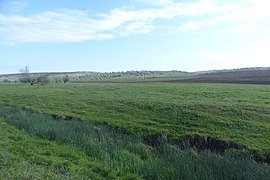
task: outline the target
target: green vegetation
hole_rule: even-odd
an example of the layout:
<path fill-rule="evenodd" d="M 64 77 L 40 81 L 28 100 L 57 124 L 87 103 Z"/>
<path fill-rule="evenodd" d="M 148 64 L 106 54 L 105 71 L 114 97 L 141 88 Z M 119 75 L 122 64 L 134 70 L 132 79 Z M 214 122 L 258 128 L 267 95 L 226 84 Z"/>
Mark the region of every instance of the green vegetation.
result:
<path fill-rule="evenodd" d="M 37 178 L 62 179 L 163 179 L 270 179 L 270 171 L 269 167 L 254 162 L 248 154 L 239 156 L 234 153 L 221 156 L 207 151 L 201 152 L 185 147 L 185 149 L 165 143 L 155 148 L 145 145 L 141 139 L 136 137 L 125 134 L 109 127 L 95 125 L 79 121 L 69 121 L 57 120 L 43 114 L 27 112 L 23 109 L 0 106 L 0 134 L 2 138 L 0 144 L 0 179 L 33 179 Z"/>
<path fill-rule="evenodd" d="M 53 84 L 45 86 L 40 85 L 34 86 L 19 84 L 0 84 L 0 103 L 15 106 L 23 107 L 37 112 L 41 112 L 46 114 L 68 119 L 79 119 L 85 122 L 103 124 L 107 124 L 139 137 L 146 139 L 164 134 L 176 140 L 182 140 L 192 136 L 209 137 L 228 142 L 234 142 L 252 150 L 265 154 L 270 153 L 270 103 L 269 99 L 270 93 L 270 86 L 256 85 L 201 84 L 183 84 L 157 83 L 134 84 Z"/>
<path fill-rule="evenodd" d="M 1 117 L 0 126 L 0 135 L 1 139 L 0 144 L 0 179 L 67 179 L 71 178 L 76 179 L 117 179 L 124 176 L 112 170 L 102 162 L 88 156 L 81 149 L 74 146 L 62 144 L 62 143 L 45 140 L 36 137 L 30 136 L 24 131 L 20 131 L 16 128 L 9 125 Z M 1 106 L 0 109 L 0 114 L 9 112 L 7 113 L 11 114 L 17 111 L 9 109 L 9 111 Z M 9 115 L 7 114 L 8 119 L 9 119 Z"/>
<path fill-rule="evenodd" d="M 181 71 L 138 71 L 116 72 L 101 73 L 97 72 L 78 72 L 56 73 L 29 73 L 29 69 L 30 68 L 26 67 L 20 72 L 28 72 L 27 74 L 27 78 L 25 77 L 26 73 L 18 74 L 14 74 L 0 75 L 0 82 L 17 82 L 21 81 L 22 77 L 24 79 L 36 79 L 39 77 L 48 77 L 49 82 L 63 83 L 67 75 L 69 77 L 70 81 L 75 82 L 81 82 L 88 81 L 86 82 L 97 81 L 111 81 L 122 82 L 147 81 L 164 80 L 181 79 L 186 77 L 186 73 Z M 189 76 L 193 74 L 188 72 Z"/>

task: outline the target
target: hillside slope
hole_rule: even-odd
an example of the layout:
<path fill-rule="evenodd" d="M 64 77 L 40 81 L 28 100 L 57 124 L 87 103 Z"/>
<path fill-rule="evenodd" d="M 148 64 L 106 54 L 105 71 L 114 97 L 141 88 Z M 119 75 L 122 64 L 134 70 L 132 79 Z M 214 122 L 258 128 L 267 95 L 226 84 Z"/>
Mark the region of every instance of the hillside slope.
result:
<path fill-rule="evenodd" d="M 251 70 L 247 70 L 243 71 L 241 70 L 239 71 L 223 72 L 209 73 L 201 74 L 188 79 L 182 80 L 179 81 L 182 82 L 198 82 L 217 83 L 234 83 L 253 84 L 270 84 L 270 72 L 267 70 L 255 70 L 249 71 Z"/>
<path fill-rule="evenodd" d="M 30 73 L 29 76 L 35 78 L 42 76 L 47 76 L 51 82 L 59 83 L 63 82 L 63 78 L 67 76 L 69 77 L 70 82 L 78 82 L 82 83 L 89 82 L 93 83 L 120 82 L 125 82 L 123 83 L 132 82 L 197 82 L 201 83 L 205 82 L 210 83 L 231 83 L 254 84 L 270 84 L 270 72 L 269 68 L 265 67 L 257 67 L 255 68 L 229 69 L 225 70 L 215 70 L 194 72 L 174 71 L 137 71 L 115 72 L 92 72 L 88 71 L 76 72 L 66 72 L 36 73 Z M 7 74 L 5 75 L 0 75 L 0 82 L 19 82 L 23 74 Z"/>

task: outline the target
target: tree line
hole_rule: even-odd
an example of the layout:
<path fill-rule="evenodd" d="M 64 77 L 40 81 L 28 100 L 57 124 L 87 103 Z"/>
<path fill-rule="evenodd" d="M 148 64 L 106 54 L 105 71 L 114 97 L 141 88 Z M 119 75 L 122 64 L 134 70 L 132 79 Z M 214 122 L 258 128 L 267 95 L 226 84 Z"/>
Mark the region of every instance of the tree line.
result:
<path fill-rule="evenodd" d="M 20 74 L 21 72 L 21 77 L 19 78 L 19 82 L 24 83 L 28 83 L 32 85 L 37 84 L 48 84 L 50 81 L 49 74 L 36 75 L 34 76 L 30 74 L 30 71 L 29 66 L 27 66 L 19 70 Z M 66 75 L 60 78 L 56 78 L 55 81 L 55 82 L 59 83 L 63 82 L 65 83 L 69 82 L 69 78 L 68 75 Z"/>

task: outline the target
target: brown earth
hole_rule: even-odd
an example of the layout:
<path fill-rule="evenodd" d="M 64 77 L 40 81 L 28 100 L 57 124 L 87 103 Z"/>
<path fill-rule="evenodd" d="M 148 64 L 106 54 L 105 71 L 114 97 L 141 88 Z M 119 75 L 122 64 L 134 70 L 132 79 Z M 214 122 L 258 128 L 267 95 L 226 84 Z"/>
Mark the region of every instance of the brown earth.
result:
<path fill-rule="evenodd" d="M 190 78 L 183 80 L 173 80 L 169 82 L 192 82 L 211 83 L 230 83 L 249 84 L 270 84 L 270 78 L 269 71 L 267 70 L 255 70 L 253 71 L 243 71 L 227 72 L 223 72 L 213 73 L 203 74 Z"/>

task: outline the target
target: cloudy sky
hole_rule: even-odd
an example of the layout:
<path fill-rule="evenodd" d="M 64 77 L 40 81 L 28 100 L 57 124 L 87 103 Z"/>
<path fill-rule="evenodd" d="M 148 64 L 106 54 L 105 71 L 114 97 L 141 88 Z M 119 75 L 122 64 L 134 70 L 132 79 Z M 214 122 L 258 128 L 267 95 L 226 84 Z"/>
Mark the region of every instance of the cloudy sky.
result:
<path fill-rule="evenodd" d="M 96 1 L 82 0 L 48 0 L 44 1 L 32 0 L 0 0 L 0 74 L 7 73 L 17 73 L 18 69 L 29 65 L 32 72 L 45 71 L 115 71 L 138 70 L 184 70 L 193 71 L 215 69 L 270 66 L 270 19 L 270 0 L 112 0 L 100 0 Z"/>

